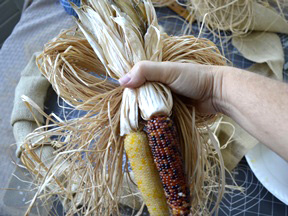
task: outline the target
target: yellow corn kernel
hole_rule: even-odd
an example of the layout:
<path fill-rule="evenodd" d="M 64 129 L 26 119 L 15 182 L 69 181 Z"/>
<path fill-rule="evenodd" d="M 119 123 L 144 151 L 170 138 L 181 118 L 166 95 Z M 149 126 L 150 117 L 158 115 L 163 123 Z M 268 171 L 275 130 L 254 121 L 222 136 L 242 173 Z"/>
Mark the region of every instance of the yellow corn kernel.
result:
<path fill-rule="evenodd" d="M 131 165 L 132 167 L 136 182 L 141 193 L 143 197 L 145 203 L 151 216 L 156 216 L 169 215 L 169 209 L 159 175 L 153 160 L 152 154 L 148 142 L 147 135 L 143 132 L 133 132 L 126 136 L 124 142 L 124 146 Z"/>

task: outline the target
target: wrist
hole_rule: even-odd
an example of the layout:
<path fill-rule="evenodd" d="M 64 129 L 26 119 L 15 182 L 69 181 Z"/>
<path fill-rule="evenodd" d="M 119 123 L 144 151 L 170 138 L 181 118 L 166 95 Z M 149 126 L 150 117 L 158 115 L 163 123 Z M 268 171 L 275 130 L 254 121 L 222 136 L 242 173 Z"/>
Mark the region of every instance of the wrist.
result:
<path fill-rule="evenodd" d="M 221 113 L 222 113 L 229 116 L 230 110 L 228 94 L 227 83 L 228 76 L 230 75 L 230 71 L 234 69 L 233 68 L 228 66 L 213 66 L 212 72 L 213 74 L 213 93 L 212 104 L 216 112 Z"/>

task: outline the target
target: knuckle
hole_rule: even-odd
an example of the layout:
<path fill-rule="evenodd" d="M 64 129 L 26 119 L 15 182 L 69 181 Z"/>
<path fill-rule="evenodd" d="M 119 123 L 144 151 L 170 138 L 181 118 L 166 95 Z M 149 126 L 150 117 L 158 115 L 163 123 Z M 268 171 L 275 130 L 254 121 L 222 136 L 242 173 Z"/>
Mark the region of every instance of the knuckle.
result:
<path fill-rule="evenodd" d="M 138 75 L 143 76 L 145 75 L 146 67 L 147 69 L 146 65 L 147 63 L 146 61 L 142 61 L 135 64 L 137 65 L 134 66 L 136 70 L 135 70 Z"/>

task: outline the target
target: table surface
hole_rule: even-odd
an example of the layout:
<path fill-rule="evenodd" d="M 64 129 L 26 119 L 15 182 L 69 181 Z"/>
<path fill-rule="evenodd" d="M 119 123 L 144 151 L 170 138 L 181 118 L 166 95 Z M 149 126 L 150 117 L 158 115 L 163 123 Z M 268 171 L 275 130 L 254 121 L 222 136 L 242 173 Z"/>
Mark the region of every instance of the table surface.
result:
<path fill-rule="evenodd" d="M 250 215 L 271 216 L 288 215 L 288 207 L 267 191 L 257 179 L 244 159 L 243 159 L 237 167 L 233 170 L 232 174 L 238 185 L 246 189 L 243 194 L 238 191 L 231 191 L 225 195 L 219 209 L 219 215 L 234 215 L 246 216 Z M 156 10 L 159 18 L 159 22 L 164 28 L 169 35 L 178 35 L 182 33 L 183 21 L 176 18 L 163 18 L 168 15 L 177 15 L 168 8 L 161 8 Z M 247 68 L 254 63 L 245 59 L 244 59 L 240 53 L 232 45 L 230 39 L 224 43 L 226 44 L 225 55 L 228 59 L 232 61 L 233 65 L 240 68 Z M 284 48 L 285 56 L 284 76 L 284 80 L 288 82 L 288 36 L 284 35 L 279 35 Z M 65 110 L 59 109 L 57 105 L 55 92 L 46 98 L 49 98 L 48 107 L 48 112 L 52 111 L 61 116 L 65 115 Z M 202 36 L 212 40 L 217 45 L 219 45 L 219 39 L 215 38 L 209 32 L 204 30 L 204 34 Z M 18 197 L 17 201 L 27 200 L 26 193 L 14 191 L 16 192 Z M 192 31 L 192 35 L 198 35 L 198 26 L 193 24 Z M 6 205 L 15 206 L 20 205 L 15 203 L 6 203 Z M 125 215 L 129 215 L 129 209 L 127 209 Z M 17 181 L 12 181 L 13 185 L 17 184 Z M 227 177 L 228 182 L 232 180 Z M 147 213 L 142 214 L 147 216 Z"/>

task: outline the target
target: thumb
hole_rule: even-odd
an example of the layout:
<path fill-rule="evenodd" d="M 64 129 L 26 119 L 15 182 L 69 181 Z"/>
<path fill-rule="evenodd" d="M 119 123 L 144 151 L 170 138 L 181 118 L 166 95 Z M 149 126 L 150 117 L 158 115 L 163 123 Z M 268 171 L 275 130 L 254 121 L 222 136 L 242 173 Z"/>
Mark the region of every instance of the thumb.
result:
<path fill-rule="evenodd" d="M 119 82 L 122 86 L 130 88 L 136 88 L 141 86 L 142 85 L 147 81 L 151 81 L 160 82 L 164 84 L 169 85 L 174 81 L 176 80 L 178 74 L 177 71 L 173 70 L 172 64 L 168 62 L 159 62 L 145 61 L 141 61 L 134 65 L 134 66 L 131 71 L 121 78 L 120 77 Z"/>

